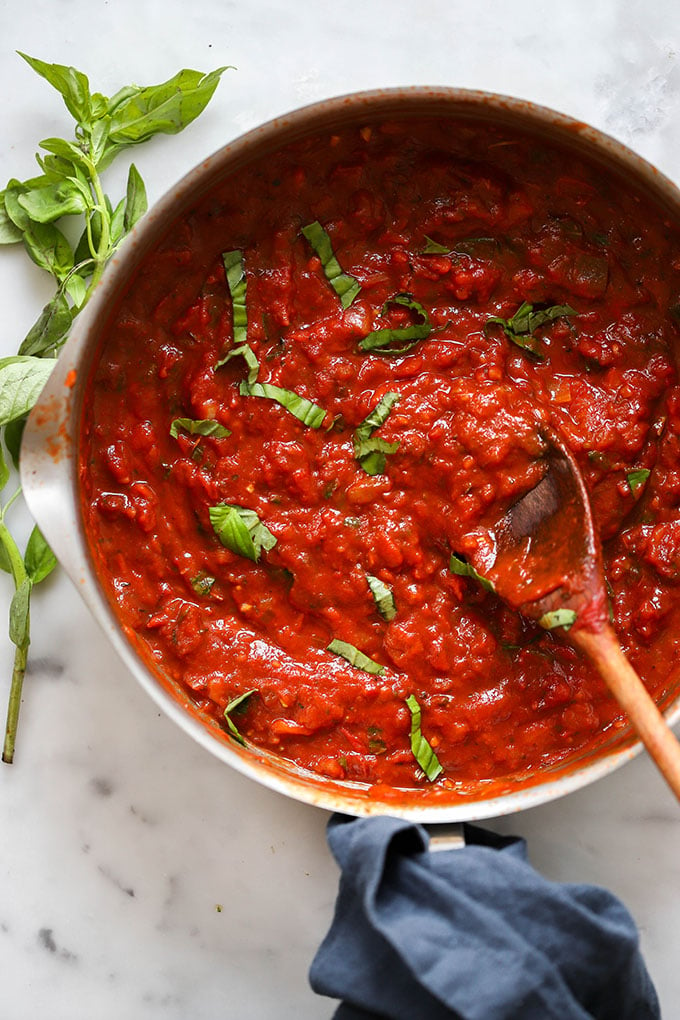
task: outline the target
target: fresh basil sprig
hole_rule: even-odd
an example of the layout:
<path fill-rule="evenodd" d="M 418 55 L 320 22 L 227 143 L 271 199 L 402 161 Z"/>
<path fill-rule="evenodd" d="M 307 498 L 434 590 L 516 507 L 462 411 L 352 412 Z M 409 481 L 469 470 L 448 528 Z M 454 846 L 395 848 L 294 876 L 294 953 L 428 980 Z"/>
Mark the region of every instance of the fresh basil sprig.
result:
<path fill-rule="evenodd" d="M 173 438 L 177 438 L 181 430 L 193 435 L 206 436 L 216 438 L 226 438 L 231 435 L 231 431 L 220 423 L 213 419 L 205 419 L 197 420 L 186 418 L 177 418 L 172 421 L 170 428 L 170 434 Z"/>
<path fill-rule="evenodd" d="M 320 260 L 325 276 L 339 297 L 343 308 L 348 308 L 361 290 L 360 285 L 356 279 L 348 274 L 344 273 L 333 251 L 329 235 L 317 220 L 316 221 L 302 228 L 302 233 Z"/>
<path fill-rule="evenodd" d="M 222 254 L 228 287 L 231 295 L 232 301 L 233 334 L 235 344 L 245 344 L 247 337 L 247 313 L 246 302 L 247 286 L 242 252 L 237 249 Z"/>
<path fill-rule="evenodd" d="M 541 326 L 563 316 L 577 315 L 577 311 L 568 305 L 556 305 L 537 310 L 531 303 L 523 302 L 513 316 L 507 320 L 497 316 L 490 317 L 485 324 L 485 330 L 492 325 L 500 325 L 508 339 L 517 346 L 527 351 L 541 360 L 544 356 L 540 347 L 540 341 L 532 335 Z"/>
<path fill-rule="evenodd" d="M 209 516 L 213 529 L 223 545 L 235 553 L 250 559 L 254 562 L 258 562 L 263 549 L 269 552 L 276 544 L 276 538 L 272 533 L 260 520 L 255 511 L 238 505 L 222 504 L 209 508 Z"/>
<path fill-rule="evenodd" d="M 224 711 L 224 717 L 230 734 L 241 746 L 246 746 L 246 742 L 231 717 L 232 713 L 245 707 L 245 703 L 256 691 L 256 689 L 252 689 L 231 700 L 226 707 Z"/>
<path fill-rule="evenodd" d="M 384 667 L 367 656 L 353 645 L 338 639 L 333 639 L 326 649 L 343 658 L 353 666 L 371 674 L 380 675 L 384 672 Z"/>
<path fill-rule="evenodd" d="M 250 382 L 250 378 L 240 383 L 239 391 L 242 396 L 258 397 L 272 400 L 281 405 L 305 425 L 318 430 L 326 415 L 326 411 L 306 398 L 301 396 L 293 391 L 267 383 Z"/>
<path fill-rule="evenodd" d="M 129 169 L 125 195 L 114 205 L 105 193 L 100 175 L 120 152 L 160 133 L 177 134 L 200 114 L 214 93 L 225 67 L 208 73 L 185 69 L 164 83 L 147 87 L 127 86 L 110 98 L 91 90 L 87 76 L 75 68 L 20 54 L 32 69 L 59 92 L 75 123 L 72 139 L 49 137 L 40 142 L 41 152 L 35 155 L 41 172 L 28 180 L 11 179 L 0 193 L 0 245 L 22 243 L 32 261 L 53 277 L 57 289 L 20 345 L 17 357 L 0 359 L 0 483 L 1 491 L 10 479 L 3 451 L 9 452 L 16 466 L 22 428 L 48 377 L 75 317 L 95 291 L 106 264 L 147 208 L 145 185 L 133 164 Z M 20 702 L 30 636 L 30 598 L 33 587 L 51 572 L 56 561 L 42 535 L 34 528 L 23 557 L 5 521 L 7 511 L 19 494 L 19 489 L 0 509 L 0 568 L 12 574 L 15 590 L 10 610 L 10 636 L 16 647 L 2 760 L 13 762 Z M 66 217 L 82 220 L 80 238 L 74 247 L 58 224 Z"/>
<path fill-rule="evenodd" d="M 443 768 L 430 744 L 421 732 L 421 724 L 422 714 L 420 706 L 415 695 L 411 694 L 406 700 L 411 716 L 410 742 L 413 755 L 429 781 L 433 782 L 443 772 Z"/>
<path fill-rule="evenodd" d="M 378 578 L 370 574 L 366 574 L 366 579 L 377 608 L 381 616 L 389 622 L 396 616 L 396 607 L 394 597 L 392 591 L 388 585 Z"/>
<path fill-rule="evenodd" d="M 384 473 L 386 466 L 386 455 L 395 453 L 399 447 L 399 442 L 388 442 L 372 434 L 385 422 L 393 406 L 400 398 L 398 393 L 388 391 L 364 420 L 354 431 L 354 454 L 364 471 L 370 475 L 374 475 Z"/>
<path fill-rule="evenodd" d="M 414 312 L 419 321 L 409 326 L 394 328 L 384 328 L 372 331 L 359 341 L 359 346 L 361 350 L 384 356 L 395 355 L 401 355 L 407 352 L 422 340 L 430 336 L 432 329 L 427 311 L 408 293 L 399 293 L 389 298 L 383 306 L 381 314 L 385 315 L 390 305 L 395 305 L 407 308 Z"/>
<path fill-rule="evenodd" d="M 453 553 L 450 558 L 449 568 L 451 572 L 457 575 L 471 578 L 478 582 L 484 589 L 490 592 L 496 592 L 493 583 L 485 577 L 477 572 L 473 566 Z"/>

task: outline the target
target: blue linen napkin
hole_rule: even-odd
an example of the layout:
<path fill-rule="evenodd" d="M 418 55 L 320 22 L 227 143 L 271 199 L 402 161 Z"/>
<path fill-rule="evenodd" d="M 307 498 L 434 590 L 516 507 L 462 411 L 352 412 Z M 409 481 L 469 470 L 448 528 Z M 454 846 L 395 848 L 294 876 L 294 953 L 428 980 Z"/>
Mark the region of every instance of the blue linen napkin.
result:
<path fill-rule="evenodd" d="M 314 991 L 342 1000 L 334 1020 L 452 1020 L 660 1020 L 658 1000 L 641 955 L 635 923 L 623 904 L 608 891 L 594 886 L 549 882 L 528 864 L 525 841 L 514 837 L 505 838 L 466 824 L 466 848 L 430 853 L 424 827 L 389 817 L 350 819 L 335 814 L 329 822 L 328 841 L 342 872 L 333 923 L 311 966 L 310 979 Z"/>

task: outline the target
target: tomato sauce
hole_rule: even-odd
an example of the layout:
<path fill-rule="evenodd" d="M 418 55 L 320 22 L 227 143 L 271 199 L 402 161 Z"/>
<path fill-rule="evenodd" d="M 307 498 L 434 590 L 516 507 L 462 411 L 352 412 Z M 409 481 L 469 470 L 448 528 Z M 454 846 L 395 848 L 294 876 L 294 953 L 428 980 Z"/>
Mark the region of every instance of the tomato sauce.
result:
<path fill-rule="evenodd" d="M 558 634 L 523 619 L 473 578 L 452 573 L 448 561 L 495 502 L 508 506 L 540 478 L 543 423 L 561 432 L 584 473 L 602 541 L 612 614 L 621 643 L 652 693 L 662 704 L 680 678 L 680 390 L 676 357 L 680 258 L 677 229 L 650 201 L 578 154 L 493 124 L 429 118 L 366 124 L 303 140 L 234 174 L 171 229 L 141 266 L 115 314 L 90 383 L 80 440 L 82 508 L 93 560 L 115 611 L 153 669 L 181 684 L 201 711 L 222 722 L 226 705 L 251 690 L 232 720 L 248 742 L 332 779 L 400 787 L 430 787 L 411 750 L 408 696 L 415 695 L 422 711 L 422 730 L 444 770 L 432 785 L 463 793 L 481 782 L 519 781 L 571 759 L 626 726 L 620 711 L 591 667 Z M 325 410 L 322 427 L 310 428 L 274 400 L 240 394 L 249 368 L 240 356 L 214 368 L 234 345 L 233 306 L 221 254 L 241 250 L 247 288 L 247 341 L 259 362 L 258 381 L 291 390 Z M 223 545 L 210 522 L 209 507 L 235 504 L 255 512 L 277 541 L 254 562 Z M 406 293 L 427 312 L 432 331 L 404 354 L 362 352 L 358 341 L 377 328 L 404 328 L 420 320 L 411 307 L 389 301 Z M 396 447 L 379 473 L 367 474 L 354 452 L 354 432 L 389 392 L 400 396 L 374 435 Z M 316 220 L 325 228 L 341 268 L 362 286 L 345 309 L 301 229 Z M 515 344 L 491 317 L 511 318 L 522 303 L 573 308 L 533 331 L 539 357 Z M 221 437 L 169 431 L 176 418 L 217 421 L 231 433 Z M 368 673 L 326 649 L 333 640 L 349 643 L 384 669 Z M 396 612 L 385 620 L 368 585 L 369 574 L 390 590 Z"/>

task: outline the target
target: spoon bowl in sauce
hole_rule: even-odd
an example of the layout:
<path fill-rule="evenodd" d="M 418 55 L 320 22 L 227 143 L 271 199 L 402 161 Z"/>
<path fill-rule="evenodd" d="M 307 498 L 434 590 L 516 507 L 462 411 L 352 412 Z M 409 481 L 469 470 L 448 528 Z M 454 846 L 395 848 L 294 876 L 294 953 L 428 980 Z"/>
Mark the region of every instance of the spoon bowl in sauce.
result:
<path fill-rule="evenodd" d="M 609 618 L 600 544 L 594 525 L 587 491 L 578 464 L 561 438 L 551 430 L 542 431 L 546 446 L 544 457 L 545 470 L 541 480 L 508 509 L 489 519 L 466 554 L 474 569 L 492 585 L 497 595 L 526 617 L 551 630 L 555 629 L 592 661 L 675 794 L 680 801 L 680 744 L 623 652 Z"/>

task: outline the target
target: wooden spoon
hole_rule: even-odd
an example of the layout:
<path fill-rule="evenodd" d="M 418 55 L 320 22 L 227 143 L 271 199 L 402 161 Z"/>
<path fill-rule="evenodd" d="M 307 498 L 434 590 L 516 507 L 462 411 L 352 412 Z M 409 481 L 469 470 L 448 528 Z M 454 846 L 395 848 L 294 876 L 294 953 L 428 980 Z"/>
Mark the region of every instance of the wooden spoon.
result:
<path fill-rule="evenodd" d="M 498 595 L 525 616 L 549 628 L 553 627 L 593 662 L 679 801 L 680 797 L 680 745 L 622 650 L 609 620 L 600 544 L 594 528 L 588 495 L 578 465 L 561 439 L 554 432 L 542 433 L 546 442 L 545 473 L 541 481 L 499 518 L 491 521 L 478 533 L 475 547 L 465 549 L 472 566 L 492 583 Z"/>

